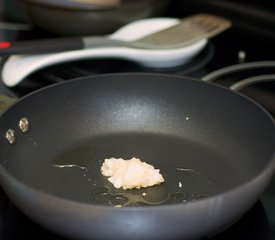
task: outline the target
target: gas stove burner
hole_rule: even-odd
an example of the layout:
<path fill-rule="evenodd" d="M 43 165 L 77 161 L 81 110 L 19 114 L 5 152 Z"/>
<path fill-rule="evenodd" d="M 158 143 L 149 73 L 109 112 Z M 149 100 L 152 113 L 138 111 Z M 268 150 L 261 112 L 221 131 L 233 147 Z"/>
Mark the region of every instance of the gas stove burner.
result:
<path fill-rule="evenodd" d="M 275 69 L 275 61 L 258 61 L 260 62 L 255 62 L 243 63 L 235 65 L 228 66 L 217 70 L 210 73 L 203 77 L 202 76 L 202 80 L 206 81 L 219 83 L 237 90 L 248 85 L 258 82 L 270 81 L 270 80 L 274 79 Z"/>
<path fill-rule="evenodd" d="M 29 92 L 42 87 L 48 85 L 84 76 L 102 74 L 107 73 L 130 72 L 145 72 L 170 73 L 183 75 L 187 75 L 197 71 L 203 68 L 213 58 L 214 54 L 214 47 L 212 43 L 208 43 L 204 50 L 189 62 L 182 65 L 176 67 L 164 68 L 154 68 L 142 66 L 130 61 L 121 60 L 117 59 L 111 59 L 85 60 L 66 63 L 53 66 L 42 69 L 34 73 L 29 76 L 23 81 L 18 85 L 17 89 L 24 89 L 24 94 L 27 88 Z"/>
<path fill-rule="evenodd" d="M 242 94 L 247 96 L 255 101 L 261 105 L 275 118 L 275 97 L 274 93 L 275 89 L 275 61 L 262 61 L 258 62 L 245 63 L 236 65 L 229 66 L 215 71 L 203 77 L 202 80 L 212 82 L 218 83 L 226 86 L 230 88 L 231 90 L 240 92 Z"/>
<path fill-rule="evenodd" d="M 263 82 L 275 81 L 275 74 L 271 74 L 269 75 L 259 75 L 247 78 L 240 81 L 232 85 L 230 88 L 235 91 L 239 91 L 244 88 L 250 85 Z"/>

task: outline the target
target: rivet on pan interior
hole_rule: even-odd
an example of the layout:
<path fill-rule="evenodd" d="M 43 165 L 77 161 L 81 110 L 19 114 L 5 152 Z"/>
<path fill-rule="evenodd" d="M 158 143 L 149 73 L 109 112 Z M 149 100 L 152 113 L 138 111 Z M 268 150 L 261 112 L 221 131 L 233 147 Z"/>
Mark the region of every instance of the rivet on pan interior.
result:
<path fill-rule="evenodd" d="M 30 128 L 30 125 L 28 119 L 26 117 L 22 117 L 24 118 L 21 118 L 19 122 L 19 126 L 20 130 L 24 133 L 28 132 Z"/>
<path fill-rule="evenodd" d="M 7 140 L 11 145 L 15 144 L 16 139 L 15 136 L 15 131 L 12 129 L 8 129 L 5 135 L 5 137 Z"/>

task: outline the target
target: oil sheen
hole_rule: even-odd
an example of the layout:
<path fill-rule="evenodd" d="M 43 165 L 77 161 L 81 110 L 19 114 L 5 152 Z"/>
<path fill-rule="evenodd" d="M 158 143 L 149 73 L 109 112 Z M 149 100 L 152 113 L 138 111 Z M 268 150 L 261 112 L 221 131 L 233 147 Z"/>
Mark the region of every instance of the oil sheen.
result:
<path fill-rule="evenodd" d="M 232 179 L 231 174 L 235 171 L 226 158 L 221 161 L 223 156 L 204 145 L 184 139 L 168 136 L 149 134 L 120 134 L 116 135 L 102 136 L 90 140 L 70 148 L 59 155 L 50 163 L 51 167 L 57 169 L 59 174 L 67 177 L 61 177 L 65 189 L 70 188 L 62 193 L 62 184 L 60 184 L 57 194 L 67 198 L 79 201 L 102 205 L 108 205 L 116 207 L 147 205 L 172 204 L 193 201 L 213 195 L 234 184 L 234 179 L 221 184 L 218 183 L 224 179 Z M 116 189 L 100 172 L 100 168 L 104 159 L 111 157 L 129 159 L 132 157 L 137 157 L 159 169 L 164 177 L 165 182 L 159 185 L 151 187 L 131 190 Z M 228 169 L 227 173 L 220 173 L 219 168 Z M 75 180 L 67 180 L 73 178 Z"/>

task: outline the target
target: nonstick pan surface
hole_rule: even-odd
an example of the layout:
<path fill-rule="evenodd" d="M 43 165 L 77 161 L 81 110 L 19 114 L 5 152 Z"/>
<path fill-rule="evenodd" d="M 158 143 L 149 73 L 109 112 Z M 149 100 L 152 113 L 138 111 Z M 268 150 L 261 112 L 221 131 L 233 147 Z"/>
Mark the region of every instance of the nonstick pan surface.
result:
<path fill-rule="evenodd" d="M 275 139 L 274 122 L 266 112 L 254 102 L 236 93 L 218 86 L 192 79 L 177 76 L 154 74 L 112 74 L 94 77 L 87 77 L 48 87 L 21 99 L 5 112 L 0 119 L 0 137 L 1 157 L 0 175 L 1 185 L 18 207 L 30 217 L 49 229 L 65 236 L 76 238 L 107 238 L 116 236 L 127 239 L 136 238 L 158 238 L 177 237 L 190 238 L 207 236 L 226 227 L 237 219 L 254 204 L 268 183 L 274 171 L 274 149 Z M 100 172 L 100 167 L 104 159 L 109 157 L 125 158 L 138 157 L 160 169 L 166 183 L 149 188 L 134 190 L 115 189 Z M 15 140 L 11 145 L 4 136 L 8 130 L 14 130 Z M 28 120 L 29 128 L 24 132 L 17 126 L 22 119 Z"/>

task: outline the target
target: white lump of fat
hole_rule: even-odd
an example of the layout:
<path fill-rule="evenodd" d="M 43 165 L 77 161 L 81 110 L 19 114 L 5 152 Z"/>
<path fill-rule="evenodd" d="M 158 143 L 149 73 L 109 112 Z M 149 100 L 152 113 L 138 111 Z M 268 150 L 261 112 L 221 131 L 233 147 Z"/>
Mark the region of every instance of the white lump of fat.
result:
<path fill-rule="evenodd" d="M 164 182 L 164 178 L 160 173 L 160 169 L 156 169 L 151 165 L 146 163 L 137 158 L 133 158 L 129 160 L 125 160 L 121 158 L 111 158 L 109 159 L 105 159 L 101 167 L 101 171 L 104 176 L 108 177 L 108 181 L 109 181 L 113 184 L 115 188 L 131 189 L 135 188 L 140 189 L 138 188 L 144 187 L 143 188 L 160 184 Z"/>

